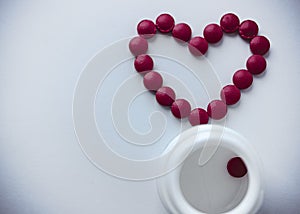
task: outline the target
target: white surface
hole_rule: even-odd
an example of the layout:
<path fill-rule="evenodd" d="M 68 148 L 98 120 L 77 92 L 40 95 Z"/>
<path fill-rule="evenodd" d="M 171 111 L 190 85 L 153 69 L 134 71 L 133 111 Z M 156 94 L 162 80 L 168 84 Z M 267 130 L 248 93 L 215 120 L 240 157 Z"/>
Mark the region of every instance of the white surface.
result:
<path fill-rule="evenodd" d="M 230 108 L 227 126 L 243 134 L 255 147 L 263 161 L 266 184 L 266 195 L 261 213 L 299 213 L 300 192 L 299 153 L 300 148 L 299 115 L 299 55 L 300 43 L 298 38 L 299 30 L 299 10 L 300 4 L 297 0 L 289 1 L 209 1 L 205 2 L 193 1 L 138 1 L 134 0 L 122 1 L 60 1 L 56 0 L 50 1 L 2 1 L 0 3 L 0 94 L 1 98 L 0 113 L 0 211 L 7 214 L 30 213 L 86 213 L 90 214 L 99 213 L 166 213 L 158 197 L 154 181 L 140 182 L 130 182 L 117 179 L 105 174 L 92 165 L 83 154 L 75 137 L 72 121 L 72 98 L 76 82 L 83 67 L 94 54 L 105 46 L 122 38 L 135 35 L 135 24 L 144 17 L 153 19 L 161 12 L 170 12 L 178 21 L 185 21 L 192 26 L 195 33 L 200 35 L 205 25 L 211 22 L 218 22 L 220 17 L 227 12 L 236 12 L 241 19 L 252 18 L 259 23 L 261 33 L 270 38 L 272 51 L 268 57 L 268 67 L 266 75 L 255 79 L 251 90 L 243 94 L 238 108 Z M 238 38 L 224 37 L 222 44 L 218 47 L 211 47 L 207 56 L 214 65 L 223 84 L 229 83 L 232 74 L 237 68 L 244 67 L 245 61 L 250 52 L 246 44 Z M 169 64 L 161 63 L 162 70 L 168 70 Z"/>

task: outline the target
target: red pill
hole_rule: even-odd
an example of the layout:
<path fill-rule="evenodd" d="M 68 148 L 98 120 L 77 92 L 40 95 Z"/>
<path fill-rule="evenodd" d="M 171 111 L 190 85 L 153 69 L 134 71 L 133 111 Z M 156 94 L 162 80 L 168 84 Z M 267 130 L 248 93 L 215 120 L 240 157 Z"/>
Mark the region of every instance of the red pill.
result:
<path fill-rule="evenodd" d="M 216 24 L 210 24 L 206 26 L 203 33 L 204 37 L 207 41 L 207 42 L 211 43 L 215 43 L 219 42 L 222 38 L 223 34 L 223 32 L 220 26 Z"/>
<path fill-rule="evenodd" d="M 148 72 L 144 77 L 143 80 L 144 85 L 148 90 L 157 91 L 162 86 L 163 82 L 162 76 L 157 72 L 153 71 Z"/>
<path fill-rule="evenodd" d="M 162 14 L 158 16 L 156 20 L 156 26 L 159 31 L 163 33 L 168 33 L 172 31 L 174 27 L 175 23 L 175 21 L 173 17 L 171 15 L 167 14 Z"/>
<path fill-rule="evenodd" d="M 163 87 L 162 87 L 157 90 L 156 95 L 156 99 L 159 104 L 165 106 L 171 106 L 175 99 L 175 93 L 173 89 L 169 87 L 165 87 L 167 86 Z"/>
<path fill-rule="evenodd" d="M 246 175 L 247 173 L 247 168 L 245 164 L 241 158 L 239 157 L 235 157 L 231 159 L 230 159 L 227 164 L 227 170 L 229 174 L 233 177 L 240 178 Z"/>
<path fill-rule="evenodd" d="M 200 108 L 194 108 L 196 109 L 192 110 L 189 116 L 189 121 L 192 126 L 200 125 L 201 124 L 207 124 L 209 120 L 209 118 L 208 114 L 204 109 Z"/>
<path fill-rule="evenodd" d="M 246 66 L 249 72 L 255 75 L 260 74 L 266 69 L 266 65 L 267 65 L 266 61 L 264 57 L 260 55 L 251 55 L 253 56 L 249 57 L 246 63 Z"/>
<path fill-rule="evenodd" d="M 219 100 L 213 100 L 208 104 L 207 111 L 208 114 L 212 119 L 219 120 L 225 117 L 227 113 L 227 107 L 225 103 L 223 101 Z"/>
<path fill-rule="evenodd" d="M 232 33 L 237 31 L 239 27 L 240 21 L 238 17 L 234 14 L 233 13 L 229 13 L 224 15 L 223 15 L 220 21 L 220 25 L 223 31 L 227 33 Z"/>
<path fill-rule="evenodd" d="M 195 37 L 193 37 L 189 42 L 188 49 L 189 47 L 189 50 L 193 55 L 198 56 L 204 55 L 207 51 L 208 49 L 208 45 L 207 41 L 203 38 L 199 36 Z"/>
<path fill-rule="evenodd" d="M 191 37 L 192 33 L 192 31 L 190 27 L 190 26 L 185 23 L 180 23 L 175 25 L 172 31 L 172 36 L 180 41 L 185 42 L 189 41 Z"/>
<path fill-rule="evenodd" d="M 129 44 L 129 48 L 131 52 L 134 56 L 139 56 L 137 55 L 145 54 L 147 52 L 148 48 L 148 44 L 147 40 L 139 36 L 137 36 L 130 40 Z"/>
<path fill-rule="evenodd" d="M 240 99 L 241 95 L 240 91 L 236 86 L 232 85 L 228 85 L 222 88 L 220 95 L 222 100 L 222 101 L 226 103 L 228 105 L 232 105 L 237 103 Z"/>
<path fill-rule="evenodd" d="M 149 20 L 143 20 L 139 22 L 137 26 L 137 30 L 138 34 L 144 37 L 145 38 L 150 38 L 154 36 L 156 32 L 156 27 L 153 21 Z"/>
<path fill-rule="evenodd" d="M 268 39 L 266 37 L 262 36 L 255 36 L 250 42 L 250 48 L 253 54 L 263 55 L 267 53 L 268 52 L 270 47 L 270 43 Z"/>
<path fill-rule="evenodd" d="M 191 107 L 188 101 L 184 99 L 177 99 L 172 103 L 171 110 L 172 114 L 177 118 L 183 118 L 188 117 L 191 111 Z"/>
<path fill-rule="evenodd" d="M 244 69 L 242 69 L 235 72 L 232 79 L 235 86 L 240 89 L 245 89 L 251 86 L 253 82 L 253 78 L 252 74 L 248 71 Z"/>
<path fill-rule="evenodd" d="M 143 72 L 152 70 L 154 65 L 153 59 L 148 55 L 144 54 L 137 56 L 134 62 L 134 66 L 138 73 L 139 72 Z"/>
<path fill-rule="evenodd" d="M 255 37 L 256 36 L 257 36 L 259 30 L 258 26 L 255 21 L 250 20 L 246 20 L 244 21 L 240 24 L 239 31 L 240 36 L 244 39 L 251 39 Z"/>

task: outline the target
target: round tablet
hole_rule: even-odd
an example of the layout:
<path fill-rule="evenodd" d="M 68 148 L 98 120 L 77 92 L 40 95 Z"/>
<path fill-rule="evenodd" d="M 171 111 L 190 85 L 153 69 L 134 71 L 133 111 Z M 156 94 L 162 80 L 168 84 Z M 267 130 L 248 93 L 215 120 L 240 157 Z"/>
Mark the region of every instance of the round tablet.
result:
<path fill-rule="evenodd" d="M 266 37 L 262 36 L 255 36 L 250 42 L 250 48 L 253 54 L 263 55 L 267 53 L 268 52 L 270 47 L 270 43 L 268 39 Z"/>
<path fill-rule="evenodd" d="M 212 119 L 219 120 L 225 117 L 227 113 L 227 107 L 225 103 L 223 101 L 219 100 L 213 100 L 208 104 L 207 111 L 208 114 Z"/>
<path fill-rule="evenodd" d="M 148 55 L 144 54 L 137 56 L 134 62 L 134 66 L 138 73 L 139 72 L 143 72 L 152 70 L 154 65 L 153 59 Z"/>
<path fill-rule="evenodd" d="M 240 36 L 244 39 L 251 39 L 255 37 L 258 33 L 259 29 L 257 24 L 255 24 L 257 23 L 251 20 L 246 20 L 244 21 L 240 24 L 239 31 Z"/>
<path fill-rule="evenodd" d="M 143 79 L 144 86 L 149 90 L 156 91 L 160 88 L 161 88 L 163 83 L 163 79 L 161 75 L 157 72 L 153 71 L 151 71 L 146 74 L 145 75 Z"/>
<path fill-rule="evenodd" d="M 195 56 L 201 56 L 205 54 L 207 52 L 208 48 L 208 42 L 203 38 L 199 36 L 195 37 L 193 37 L 189 42 L 189 43 L 188 47 L 190 52 Z"/>
<path fill-rule="evenodd" d="M 207 124 L 209 120 L 209 118 L 208 114 L 204 109 L 200 108 L 196 108 L 192 110 L 189 116 L 189 121 L 192 126 L 194 126 L 202 124 Z"/>
<path fill-rule="evenodd" d="M 220 25 L 223 31 L 227 33 L 233 33 L 237 31 L 239 27 L 240 21 L 238 17 L 236 15 L 232 13 L 228 13 L 228 14 L 223 15 L 220 21 Z"/>
<path fill-rule="evenodd" d="M 156 27 L 153 21 L 149 20 L 143 20 L 139 22 L 137 26 L 137 30 L 138 34 L 144 37 L 145 38 L 150 38 L 154 36 L 156 32 Z"/>
<path fill-rule="evenodd" d="M 165 106 L 171 106 L 175 99 L 175 93 L 173 89 L 169 87 L 165 87 L 167 86 L 163 87 L 162 87 L 157 90 L 156 95 L 156 99 L 159 104 Z"/>
<path fill-rule="evenodd" d="M 190 39 L 192 34 L 192 30 L 191 30 L 190 26 L 185 23 L 180 23 L 175 25 L 172 31 L 172 36 L 180 41 L 184 42 L 188 42 Z"/>
<path fill-rule="evenodd" d="M 249 72 L 255 75 L 260 74 L 266 69 L 266 65 L 267 65 L 266 61 L 264 57 L 260 55 L 251 55 L 253 56 L 249 57 L 246 63 L 246 66 Z"/>
<path fill-rule="evenodd" d="M 178 99 L 174 101 L 171 107 L 172 114 L 177 118 L 183 118 L 188 117 L 191 111 L 191 107 L 188 101 L 184 99 Z"/>
<path fill-rule="evenodd" d="M 228 172 L 231 176 L 236 178 L 240 178 L 246 175 L 247 173 L 247 168 L 245 164 L 241 158 L 239 157 L 235 157 L 231 159 L 230 159 L 227 164 L 227 168 Z"/>
<path fill-rule="evenodd" d="M 235 86 L 240 89 L 245 89 L 251 86 L 253 82 L 253 78 L 252 74 L 248 71 L 244 69 L 242 69 L 235 72 L 232 79 Z"/>
<path fill-rule="evenodd" d="M 228 105 L 233 105 L 237 103 L 240 99 L 241 95 L 240 90 L 234 85 L 228 85 L 222 88 L 220 95 L 222 100 L 222 101 L 226 103 Z"/>
<path fill-rule="evenodd" d="M 133 38 L 132 38 L 129 43 L 129 48 L 131 52 L 134 56 L 139 56 L 137 55 L 145 54 L 147 52 L 148 48 L 148 44 L 147 40 L 142 37 L 138 36 Z"/>
<path fill-rule="evenodd" d="M 215 43 L 219 42 L 222 38 L 223 34 L 223 32 L 220 26 L 216 24 L 210 24 L 206 26 L 203 32 L 204 37 L 207 41 L 207 42 L 211 43 Z"/>
<path fill-rule="evenodd" d="M 156 20 L 156 26 L 159 31 L 163 33 L 168 33 L 172 31 L 174 27 L 175 23 L 175 21 L 173 17 L 169 14 L 162 14 L 158 16 Z"/>

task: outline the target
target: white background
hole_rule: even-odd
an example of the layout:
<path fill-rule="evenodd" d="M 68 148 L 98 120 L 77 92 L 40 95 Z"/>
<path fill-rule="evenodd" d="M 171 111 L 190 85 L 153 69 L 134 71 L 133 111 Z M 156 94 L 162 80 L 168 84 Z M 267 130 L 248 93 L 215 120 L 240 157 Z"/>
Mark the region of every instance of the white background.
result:
<path fill-rule="evenodd" d="M 135 35 L 135 27 L 139 20 L 146 18 L 153 19 L 162 12 L 170 12 L 178 22 L 185 21 L 193 27 L 194 35 L 201 34 L 205 25 L 211 22 L 218 22 L 223 13 L 232 12 L 238 14 L 241 20 L 251 18 L 259 23 L 260 33 L 267 36 L 271 42 L 271 52 L 267 58 L 268 64 L 266 75 L 255 79 L 252 89 L 242 95 L 242 99 L 237 108 L 230 108 L 227 126 L 241 133 L 254 145 L 262 159 L 264 166 L 264 176 L 266 183 L 266 194 L 261 213 L 300 213 L 300 177 L 299 168 L 300 135 L 298 122 L 300 106 L 299 95 L 300 65 L 299 54 L 300 44 L 298 36 L 300 31 L 299 16 L 300 3 L 296 0 L 287 1 L 277 0 L 262 1 L 258 0 L 248 1 L 170 1 L 138 1 L 134 0 L 122 1 L 113 0 L 107 1 L 70 1 L 66 0 L 38 1 L 2 1 L 0 3 L 0 176 L 0 213 L 10 214 L 29 213 L 55 214 L 60 213 L 150 213 L 166 213 L 157 194 L 155 181 L 133 182 L 116 179 L 102 172 L 89 162 L 81 150 L 74 133 L 72 121 L 72 99 L 77 80 L 84 66 L 95 53 L 114 41 Z M 250 52 L 245 42 L 235 37 L 225 37 L 220 47 L 211 47 L 207 56 L 220 76 L 222 83 L 228 84 L 234 70 L 245 66 L 245 61 Z"/>

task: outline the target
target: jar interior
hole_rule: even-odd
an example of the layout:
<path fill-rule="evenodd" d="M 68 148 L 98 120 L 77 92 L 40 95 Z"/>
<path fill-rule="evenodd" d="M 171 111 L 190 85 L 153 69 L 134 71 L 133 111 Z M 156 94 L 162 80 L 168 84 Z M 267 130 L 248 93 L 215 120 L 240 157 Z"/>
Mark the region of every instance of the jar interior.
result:
<path fill-rule="evenodd" d="M 231 177 L 227 170 L 227 164 L 230 159 L 239 156 L 229 149 L 223 146 L 219 146 L 215 153 L 206 164 L 200 166 L 198 163 L 202 149 L 201 148 L 190 154 L 183 163 L 180 173 L 179 181 L 181 190 L 187 202 L 193 207 L 201 212 L 218 214 L 229 211 L 236 207 L 243 199 L 246 194 L 248 187 L 249 179 L 247 174 L 240 178 Z"/>

